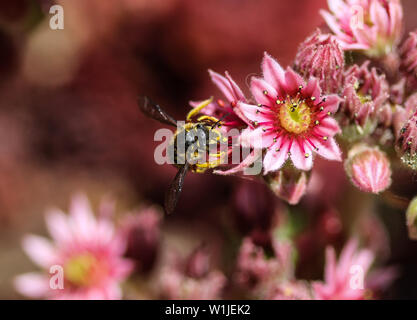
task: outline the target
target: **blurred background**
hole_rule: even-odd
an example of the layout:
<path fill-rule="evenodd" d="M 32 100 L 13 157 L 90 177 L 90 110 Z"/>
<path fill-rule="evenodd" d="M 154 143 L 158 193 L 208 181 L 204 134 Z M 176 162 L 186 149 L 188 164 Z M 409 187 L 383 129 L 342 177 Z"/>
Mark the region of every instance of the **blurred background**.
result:
<path fill-rule="evenodd" d="M 66 210 L 71 193 L 84 190 L 95 204 L 104 195 L 113 195 L 120 211 L 153 204 L 162 205 L 165 190 L 175 174 L 175 167 L 155 165 L 153 153 L 158 143 L 153 141 L 154 132 L 162 125 L 144 117 L 136 105 L 137 95 L 149 95 L 177 119 L 183 119 L 189 109 L 188 102 L 219 94 L 207 75 L 207 68 L 223 73 L 227 69 L 248 94 L 248 78 L 260 69 L 260 61 L 265 50 L 285 65 L 291 64 L 299 43 L 323 23 L 317 11 L 327 6 L 325 0 L 215 0 L 207 1 L 185 0 L 67 0 L 57 1 L 13 0 L 0 3 L 0 298 L 19 298 L 10 283 L 14 275 L 35 269 L 21 251 L 20 238 L 28 232 L 45 234 L 43 214 L 47 207 L 57 206 Z M 356 214 L 354 206 L 340 203 L 349 185 L 339 164 L 319 162 L 315 189 L 298 207 L 289 209 L 261 184 L 243 181 L 236 178 L 191 174 L 187 177 L 178 208 L 172 216 L 163 218 L 164 235 L 186 252 L 203 241 L 219 247 L 230 244 L 233 233 L 248 234 L 257 229 L 267 228 L 276 210 L 286 210 L 310 226 L 296 239 L 301 259 L 297 267 L 297 274 L 304 279 L 319 279 L 322 275 L 322 255 L 325 244 L 344 245 L 346 230 L 331 222 Z M 391 252 L 388 264 L 399 266 L 402 272 L 386 298 L 417 298 L 417 245 L 408 240 L 403 207 L 384 201 L 376 210 L 388 230 Z M 65 30 L 51 30 L 49 26 L 49 7 L 56 3 L 64 6 Z M 408 31 L 417 28 L 417 1 L 403 0 Z M 394 188 L 407 197 L 414 196 L 416 189 L 416 180 L 402 179 L 400 169 Z M 332 179 L 319 172 L 332 173 Z"/>

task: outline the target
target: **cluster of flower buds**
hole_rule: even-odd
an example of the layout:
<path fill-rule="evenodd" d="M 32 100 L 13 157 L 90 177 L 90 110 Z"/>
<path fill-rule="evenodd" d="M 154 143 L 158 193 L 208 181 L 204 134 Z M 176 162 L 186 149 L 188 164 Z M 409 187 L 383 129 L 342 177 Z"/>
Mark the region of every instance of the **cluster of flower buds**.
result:
<path fill-rule="evenodd" d="M 159 281 L 158 285 L 161 298 L 179 300 L 179 299 L 202 300 L 211 300 L 220 298 L 226 283 L 226 278 L 221 271 L 211 269 L 211 254 L 206 246 L 203 245 L 196 248 L 186 259 L 182 259 L 175 255 L 172 261 L 166 262 L 158 277 Z"/>

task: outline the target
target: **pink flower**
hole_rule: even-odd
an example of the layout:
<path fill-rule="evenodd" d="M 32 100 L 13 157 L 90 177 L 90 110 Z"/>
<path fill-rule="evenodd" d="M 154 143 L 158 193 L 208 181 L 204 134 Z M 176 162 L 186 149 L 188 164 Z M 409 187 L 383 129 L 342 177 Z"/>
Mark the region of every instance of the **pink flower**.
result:
<path fill-rule="evenodd" d="M 410 32 L 409 36 L 400 49 L 401 63 L 401 68 L 407 77 L 407 84 L 410 89 L 417 89 L 417 30 L 413 32 Z"/>
<path fill-rule="evenodd" d="M 329 247 L 326 251 L 325 277 L 324 282 L 319 282 L 313 283 L 313 288 L 316 299 L 323 300 L 361 300 L 367 298 L 366 281 L 369 270 L 374 260 L 374 255 L 370 250 L 364 249 L 358 250 L 358 244 L 356 240 L 350 240 L 341 253 L 338 263 L 336 260 L 336 256 L 334 248 Z"/>
<path fill-rule="evenodd" d="M 303 42 L 300 46 L 294 62 L 295 68 L 298 72 L 306 78 L 313 76 L 319 79 L 320 83 L 320 86 L 325 93 L 337 93 L 341 90 L 344 65 L 345 67 L 344 53 L 336 38 L 332 35 L 328 34 L 322 34 L 320 30 L 318 30 Z"/>
<path fill-rule="evenodd" d="M 248 121 L 249 127 L 241 135 L 242 144 L 247 144 L 257 148 L 266 148 L 267 150 L 263 163 L 264 167 L 264 174 L 279 170 L 289 157 L 296 168 L 307 171 L 311 169 L 313 164 L 313 152 L 317 153 L 323 157 L 332 160 L 341 161 L 341 153 L 334 137 L 340 130 L 338 123 L 330 116 L 338 110 L 340 99 L 337 95 L 322 96 L 318 80 L 311 77 L 307 83 L 289 67 L 286 71 L 271 57 L 266 52 L 262 65 L 264 79 L 253 78 L 251 84 L 251 91 L 258 105 L 253 105 L 242 102 L 238 102 L 238 107 Z"/>
<path fill-rule="evenodd" d="M 200 246 L 189 255 L 188 259 L 183 259 L 176 253 L 171 251 L 169 256 L 160 272 L 158 282 L 161 298 L 175 300 L 209 300 L 220 299 L 227 280 L 223 273 L 217 270 L 211 269 L 210 253 L 206 246 Z"/>
<path fill-rule="evenodd" d="M 335 34 L 345 50 L 364 50 L 365 54 L 371 57 L 381 57 L 391 53 L 401 40 L 402 30 L 403 9 L 400 0 L 328 0 L 329 12 L 322 9 L 321 14 L 325 20 L 328 26 Z"/>
<path fill-rule="evenodd" d="M 391 184 L 391 168 L 389 160 L 384 152 L 380 151 L 378 147 L 369 147 L 363 144 L 360 144 L 355 146 L 349 151 L 348 158 L 345 163 L 345 169 L 353 184 L 359 189 L 364 192 L 368 192 L 377 194 L 387 189 Z"/>
<path fill-rule="evenodd" d="M 235 281 L 241 286 L 250 289 L 258 285 L 271 277 L 272 274 L 277 273 L 280 269 L 280 262 L 276 259 L 268 259 L 266 256 L 263 248 L 255 244 L 251 238 L 244 238 L 239 251 L 235 275 Z"/>
<path fill-rule="evenodd" d="M 228 72 L 225 72 L 225 77 L 209 69 L 209 73 L 212 81 L 223 94 L 227 102 L 220 99 L 212 103 L 202 110 L 203 113 L 223 120 L 222 126 L 227 129 L 236 128 L 241 128 L 246 126 L 245 122 L 243 121 L 244 117 L 236 107 L 239 101 L 246 102 L 246 99 L 242 91 L 231 77 Z M 201 102 L 191 102 L 191 107 L 195 107 Z"/>
<path fill-rule="evenodd" d="M 378 75 L 375 68 L 368 69 L 370 62 L 368 61 L 361 66 L 354 65 L 350 69 L 346 71 L 345 75 L 343 95 L 345 97 L 345 101 L 342 107 L 342 111 L 347 115 L 349 119 L 354 121 L 359 125 L 364 126 L 369 118 L 378 114 L 379 110 L 387 100 L 389 96 L 389 87 L 384 75 Z"/>
<path fill-rule="evenodd" d="M 122 295 L 120 283 L 128 277 L 133 267 L 132 263 L 122 257 L 125 250 L 125 241 L 117 235 L 115 228 L 111 221 L 106 217 L 95 218 L 86 197 L 80 194 L 73 197 L 69 216 L 57 209 L 48 213 L 46 219 L 48 229 L 53 239 L 53 243 L 43 237 L 32 235 L 26 236 L 23 241 L 23 248 L 28 255 L 37 265 L 43 269 L 42 273 L 29 273 L 18 276 L 15 280 L 15 288 L 24 295 L 35 298 L 60 299 L 120 299 Z M 65 285 L 61 289 L 51 286 L 50 281 L 53 282 L 52 275 L 48 274 L 53 266 L 59 266 L 63 272 L 62 284 Z M 59 285 L 59 280 L 55 284 Z"/>
<path fill-rule="evenodd" d="M 256 295 L 264 295 L 284 282 L 294 281 L 294 248 L 290 242 L 282 240 L 280 241 L 272 240 L 272 243 L 264 247 L 257 244 L 252 238 L 244 238 L 239 251 L 234 278 L 238 285 L 248 290 Z M 267 255 L 267 250 L 271 252 Z"/>

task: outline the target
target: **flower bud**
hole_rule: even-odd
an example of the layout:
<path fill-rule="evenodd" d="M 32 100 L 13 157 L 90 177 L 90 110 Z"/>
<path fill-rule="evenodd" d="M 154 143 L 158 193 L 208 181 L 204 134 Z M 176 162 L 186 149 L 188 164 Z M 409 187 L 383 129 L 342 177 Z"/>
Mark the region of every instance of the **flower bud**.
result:
<path fill-rule="evenodd" d="M 415 197 L 410 203 L 406 213 L 408 231 L 410 239 L 415 240 L 417 240 L 417 197 Z"/>
<path fill-rule="evenodd" d="M 358 144 L 349 151 L 348 158 L 345 162 L 345 169 L 353 184 L 359 189 L 364 192 L 368 192 L 377 194 L 387 189 L 391 183 L 391 172 L 390 163 L 385 153 L 381 151 L 376 147 L 370 147 L 364 144 Z"/>
<path fill-rule="evenodd" d="M 294 168 L 288 166 L 279 171 L 272 173 L 268 174 L 265 179 L 271 189 L 276 195 L 278 197 L 292 205 L 298 204 L 301 199 L 306 193 L 310 175 L 309 172 L 301 171 Z"/>
<path fill-rule="evenodd" d="M 295 69 L 306 78 L 313 76 L 319 79 L 321 89 L 326 93 L 337 93 L 341 86 L 344 67 L 345 66 L 344 53 L 340 45 L 335 37 L 329 34 L 322 34 L 320 30 L 318 30 L 302 43 L 299 48 L 295 60 Z"/>

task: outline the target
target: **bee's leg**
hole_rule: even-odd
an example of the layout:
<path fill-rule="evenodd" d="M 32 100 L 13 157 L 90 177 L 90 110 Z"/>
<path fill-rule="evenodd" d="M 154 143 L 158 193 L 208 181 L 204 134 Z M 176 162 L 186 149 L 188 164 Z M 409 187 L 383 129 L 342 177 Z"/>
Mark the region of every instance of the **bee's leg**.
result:
<path fill-rule="evenodd" d="M 196 115 L 203 109 L 209 105 L 213 101 L 213 97 L 210 97 L 212 98 L 206 100 L 202 102 L 197 106 L 191 110 L 188 114 L 186 119 L 189 120 Z"/>

